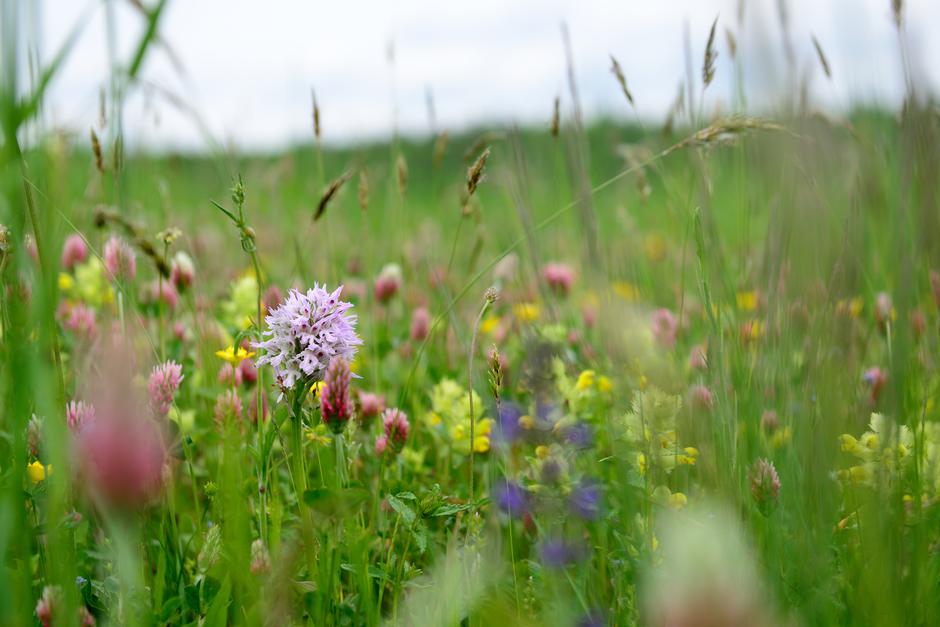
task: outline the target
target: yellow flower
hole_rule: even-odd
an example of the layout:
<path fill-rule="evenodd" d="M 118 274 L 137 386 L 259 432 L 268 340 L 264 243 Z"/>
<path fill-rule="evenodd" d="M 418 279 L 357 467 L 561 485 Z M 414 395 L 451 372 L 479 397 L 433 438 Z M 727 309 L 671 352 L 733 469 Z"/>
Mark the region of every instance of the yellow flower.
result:
<path fill-rule="evenodd" d="M 776 430 L 771 439 L 771 444 L 773 448 L 780 448 L 788 444 L 792 438 L 792 429 L 789 425 L 783 428 Z"/>
<path fill-rule="evenodd" d="M 589 369 L 581 372 L 578 377 L 576 385 L 576 389 L 583 392 L 594 386 L 595 380 L 595 371 Z"/>
<path fill-rule="evenodd" d="M 479 328 L 482 333 L 487 334 L 491 334 L 495 332 L 498 327 L 500 322 L 500 318 L 494 315 L 490 315 L 484 319 L 481 323 Z"/>
<path fill-rule="evenodd" d="M 215 355 L 227 362 L 233 365 L 238 365 L 243 360 L 252 357 L 256 353 L 248 351 L 240 345 L 237 350 L 231 345 L 224 349 L 225 350 L 216 351 Z"/>
<path fill-rule="evenodd" d="M 490 447 L 490 438 L 486 435 L 475 436 L 474 443 L 474 451 L 478 453 L 485 453 L 489 451 Z"/>
<path fill-rule="evenodd" d="M 538 320 L 540 316 L 540 309 L 538 305 L 533 303 L 519 303 L 513 306 L 513 313 L 518 320 L 522 322 L 532 322 Z"/>
<path fill-rule="evenodd" d="M 612 286 L 614 292 L 623 299 L 629 302 L 634 302 L 638 300 L 640 296 L 640 292 L 638 287 L 630 282 L 622 281 L 615 281 Z"/>
<path fill-rule="evenodd" d="M 600 392 L 607 393 L 613 390 L 613 386 L 611 380 L 606 376 L 602 375 L 598 377 L 597 383 L 597 387 Z"/>
<path fill-rule="evenodd" d="M 520 416 L 518 420 L 518 424 L 524 429 L 528 430 L 532 429 L 535 425 L 535 421 L 533 417 L 528 414 Z"/>
<path fill-rule="evenodd" d="M 641 476 L 645 476 L 647 467 L 647 460 L 645 454 L 641 452 L 637 454 L 636 460 L 638 469 Z"/>
<path fill-rule="evenodd" d="M 27 473 L 29 478 L 34 485 L 46 479 L 46 477 L 52 473 L 52 466 L 43 466 L 43 464 L 37 460 L 31 463 L 27 467 Z"/>
<path fill-rule="evenodd" d="M 660 235 L 656 234 L 649 234 L 644 239 L 644 251 L 647 258 L 652 262 L 658 262 L 664 260 L 666 253 L 666 246 L 664 238 Z"/>
<path fill-rule="evenodd" d="M 314 401 L 319 397 L 320 393 L 325 382 L 321 381 L 317 381 L 312 384 L 310 388 L 309 394 Z"/>
<path fill-rule="evenodd" d="M 75 282 L 73 277 L 69 274 L 64 272 L 59 274 L 58 279 L 58 287 L 60 291 L 65 292 L 70 292 L 74 287 Z"/>
<path fill-rule="evenodd" d="M 680 465 L 695 465 L 699 453 L 697 449 L 693 447 L 687 447 L 683 449 L 684 454 L 677 455 L 677 463 Z"/>
<path fill-rule="evenodd" d="M 544 459 L 548 457 L 550 453 L 549 447 L 545 445 L 540 445 L 536 447 L 535 452 L 536 456 L 540 459 Z"/>
<path fill-rule="evenodd" d="M 680 510 L 686 505 L 688 500 L 685 494 L 680 492 L 675 492 L 670 495 L 668 501 L 668 505 L 676 510 Z"/>
<path fill-rule="evenodd" d="M 640 391 L 645 390 L 648 386 L 648 379 L 645 375 L 641 375 L 638 382 Z"/>
<path fill-rule="evenodd" d="M 744 311 L 754 311 L 758 305 L 758 293 L 752 290 L 750 291 L 742 291 L 737 293 L 736 297 L 737 309 Z"/>

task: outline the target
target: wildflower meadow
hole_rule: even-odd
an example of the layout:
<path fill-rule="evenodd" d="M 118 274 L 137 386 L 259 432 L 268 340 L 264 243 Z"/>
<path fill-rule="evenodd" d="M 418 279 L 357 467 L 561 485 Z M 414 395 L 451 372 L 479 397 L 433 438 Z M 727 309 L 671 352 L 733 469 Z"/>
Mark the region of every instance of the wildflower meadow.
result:
<path fill-rule="evenodd" d="M 734 16 L 720 16 L 695 50 L 673 106 L 656 123 L 636 115 L 631 79 L 616 58 L 576 60 L 602 65 L 622 107 L 613 117 L 582 118 L 573 70 L 540 122 L 337 145 L 321 140 L 329 121 L 312 102 L 309 138 L 274 153 L 239 152 L 215 143 L 199 154 L 149 151 L 126 146 L 121 116 L 126 100 L 144 89 L 147 58 L 168 53 L 160 37 L 164 0 L 135 3 L 142 28 L 127 56 L 116 50 L 95 126 L 73 135 L 46 123 L 44 98 L 71 49 L 26 70 L 30 42 L 16 26 L 24 3 L 3 1 L 0 171 L 0 625 L 448 625 L 655 626 L 938 625 L 940 617 L 940 109 L 911 70 L 903 2 L 883 3 L 896 34 L 904 103 L 824 112 L 798 88 L 803 80 L 836 80 L 820 40 L 794 66 L 794 88 L 768 108 L 751 107 L 740 79 L 731 96 L 713 89 L 715 72 L 741 73 Z"/>

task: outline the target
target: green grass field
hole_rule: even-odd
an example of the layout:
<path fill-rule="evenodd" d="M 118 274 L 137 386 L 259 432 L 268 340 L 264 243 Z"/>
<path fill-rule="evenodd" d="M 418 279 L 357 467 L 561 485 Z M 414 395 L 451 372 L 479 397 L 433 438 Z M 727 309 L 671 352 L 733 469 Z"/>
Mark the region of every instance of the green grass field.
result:
<path fill-rule="evenodd" d="M 0 359 L 0 625 L 29 625 L 928 625 L 940 623 L 940 413 L 937 407 L 940 287 L 940 113 L 934 103 L 909 94 L 902 111 L 859 109 L 842 117 L 783 102 L 777 114 L 713 116 L 677 108 L 673 128 L 596 119 L 583 131 L 563 99 L 560 119 L 538 128 L 495 128 L 456 135 L 339 148 L 312 141 L 276 154 L 151 155 L 121 151 L 120 93 L 109 94 L 108 118 L 93 140 L 29 130 L 42 102 L 42 83 L 25 97 L 8 59 L 2 96 Z M 131 61 L 115 83 L 132 90 L 138 65 Z"/>

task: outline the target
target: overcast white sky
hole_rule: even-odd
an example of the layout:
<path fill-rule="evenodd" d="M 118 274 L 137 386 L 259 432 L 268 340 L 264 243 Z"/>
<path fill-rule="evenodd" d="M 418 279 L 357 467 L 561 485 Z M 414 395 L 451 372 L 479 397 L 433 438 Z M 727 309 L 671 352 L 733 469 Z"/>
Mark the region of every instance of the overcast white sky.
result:
<path fill-rule="evenodd" d="M 315 88 L 321 105 L 324 139 L 335 142 L 387 136 L 395 124 L 405 133 L 428 132 L 427 91 L 433 92 L 438 127 L 452 130 L 493 121 L 547 123 L 555 94 L 567 95 L 560 23 L 568 23 L 582 101 L 587 114 L 610 113 L 632 117 L 609 71 L 609 53 L 622 64 L 642 117 L 662 118 L 684 73 L 683 30 L 688 23 L 697 76 L 710 23 L 719 14 L 718 67 L 710 101 L 730 102 L 732 69 L 723 29 L 736 32 L 751 103 L 771 102 L 785 83 L 778 0 L 747 0 L 743 25 L 738 23 L 738 0 L 473 0 L 396 0 L 312 2 L 277 0 L 170 0 L 160 33 L 182 63 L 183 73 L 175 68 L 164 51 L 156 48 L 145 63 L 143 79 L 177 93 L 203 116 L 215 139 L 243 148 L 272 148 L 311 136 L 310 89 Z M 889 0 L 788 0 L 790 31 L 798 67 L 814 70 L 814 98 L 828 107 L 841 108 L 854 101 L 896 102 L 903 83 Z M 34 0 L 23 4 L 38 13 L 43 54 L 48 61 L 82 13 L 90 13 L 90 20 L 54 87 L 46 114 L 48 122 L 84 133 L 98 118 L 98 95 L 108 76 L 108 53 L 103 0 Z M 159 98 L 147 97 L 138 89 L 127 105 L 125 127 L 134 144 L 199 149 L 207 144 L 193 123 Z M 907 40 L 924 83 L 935 91 L 940 82 L 940 1 L 907 0 Z M 125 63 L 142 29 L 142 17 L 127 3 L 115 0 L 119 58 Z M 833 69 L 833 82 L 827 82 L 818 70 L 809 34 L 820 39 Z M 387 60 L 390 43 L 395 49 L 394 67 Z"/>

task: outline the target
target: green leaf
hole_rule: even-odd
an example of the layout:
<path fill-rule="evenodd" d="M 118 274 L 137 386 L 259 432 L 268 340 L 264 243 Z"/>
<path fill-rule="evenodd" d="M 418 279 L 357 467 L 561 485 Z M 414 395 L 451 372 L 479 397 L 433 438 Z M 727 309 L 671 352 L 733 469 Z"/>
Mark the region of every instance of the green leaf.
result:
<path fill-rule="evenodd" d="M 224 627 L 227 623 L 227 610 L 231 595 L 231 581 L 229 577 L 226 577 L 214 598 L 205 616 L 204 627 Z"/>
<path fill-rule="evenodd" d="M 387 498 L 389 504 L 402 518 L 409 527 L 414 524 L 416 517 L 415 512 L 399 498 L 390 494 Z"/>
<path fill-rule="evenodd" d="M 431 512 L 430 516 L 435 517 L 443 517 L 452 516 L 460 512 L 469 510 L 473 508 L 473 504 L 446 504 L 438 507 Z"/>
<path fill-rule="evenodd" d="M 151 43 L 157 38 L 157 27 L 164 8 L 168 0 L 160 0 L 156 7 L 148 13 L 147 28 L 142 36 L 128 71 L 129 78 L 134 79 L 139 71 L 141 67 L 147 51 Z"/>

